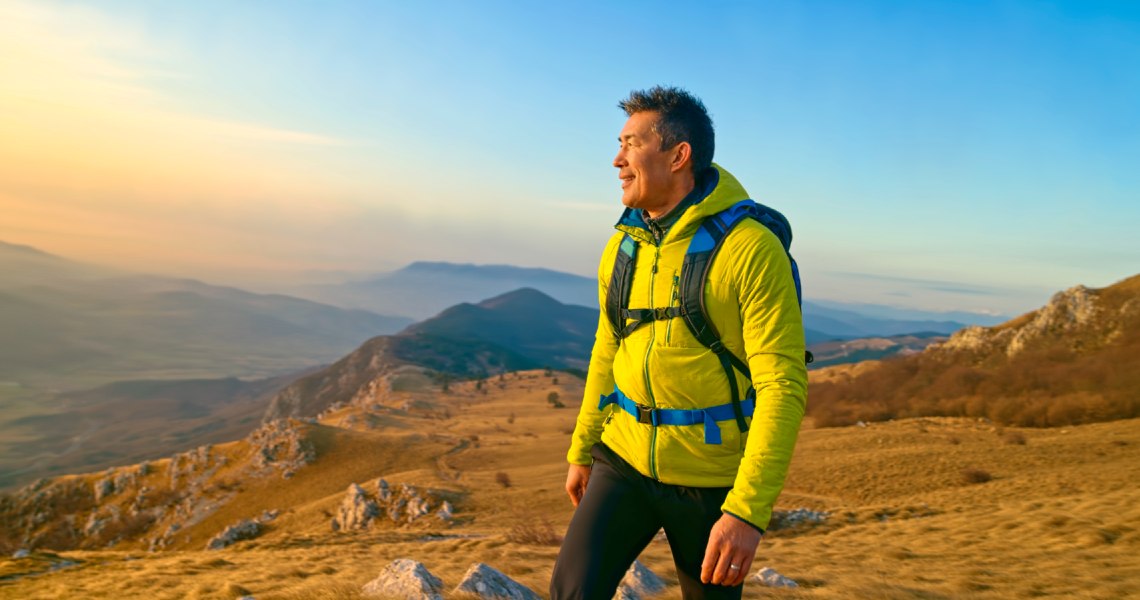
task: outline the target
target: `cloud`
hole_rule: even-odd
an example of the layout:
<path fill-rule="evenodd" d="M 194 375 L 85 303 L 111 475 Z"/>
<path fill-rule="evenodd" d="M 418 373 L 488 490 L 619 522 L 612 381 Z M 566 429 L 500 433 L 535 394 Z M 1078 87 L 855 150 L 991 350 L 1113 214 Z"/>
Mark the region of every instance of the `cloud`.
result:
<path fill-rule="evenodd" d="M 297 154 L 298 147 L 317 153 L 350 143 L 331 136 L 264 124 L 223 119 L 179 109 L 174 101 L 159 91 L 156 81 L 180 76 L 176 65 L 136 30 L 83 6 L 34 4 L 18 1 L 0 4 L 0 124 L 0 160 L 6 167 L 0 174 L 0 188 L 24 193 L 78 189 L 146 198 L 149 204 L 177 194 L 199 198 L 265 196 L 278 191 L 327 190 L 327 182 L 315 182 L 299 168 L 309 156 Z"/>
<path fill-rule="evenodd" d="M 184 76 L 177 63 L 139 29 L 86 6 L 14 1 L 0 2 L 0 156 L 0 236 L 81 256 L 91 254 L 114 264 L 164 260 L 187 265 L 197 260 L 213 264 L 239 260 L 252 264 L 296 262 L 304 267 L 306 255 L 289 257 L 289 249 L 303 253 L 304 243 L 289 235 L 351 219 L 355 209 L 346 198 L 356 190 L 309 164 L 322 161 L 353 143 L 319 133 L 200 114 L 184 108 L 161 91 L 160 83 Z"/>
<path fill-rule="evenodd" d="M 911 288 L 955 294 L 982 296 L 1001 296 L 1007 294 L 1008 290 L 982 285 L 950 281 L 907 277 L 903 276 L 850 272 L 832 272 L 825 273 L 835 277 L 894 284 L 901 284 Z M 893 292 L 899 294 L 904 292 Z"/>

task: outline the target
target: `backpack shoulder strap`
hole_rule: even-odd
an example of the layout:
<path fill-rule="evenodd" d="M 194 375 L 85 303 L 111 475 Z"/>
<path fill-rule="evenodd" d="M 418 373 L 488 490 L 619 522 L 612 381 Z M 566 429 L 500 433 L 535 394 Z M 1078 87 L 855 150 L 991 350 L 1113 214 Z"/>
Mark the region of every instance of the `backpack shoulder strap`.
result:
<path fill-rule="evenodd" d="M 729 232 L 743 219 L 750 217 L 756 202 L 745 200 L 705 219 L 693 237 L 683 260 L 678 290 L 682 307 L 682 315 L 689 329 L 699 342 L 720 355 L 724 354 L 731 365 L 750 378 L 750 372 L 746 364 L 730 352 L 725 351 L 719 335 L 709 319 L 704 297 L 705 285 L 712 262 Z"/>
<path fill-rule="evenodd" d="M 728 379 L 734 412 L 741 431 L 747 431 L 741 406 L 741 398 L 734 371 L 738 371 L 751 381 L 750 369 L 746 363 L 726 348 L 708 315 L 705 299 L 705 286 L 711 265 L 725 238 L 734 227 L 746 218 L 755 219 L 774 233 L 780 241 L 790 262 L 798 300 L 802 305 L 800 280 L 797 266 L 789 251 L 792 238 L 791 225 L 781 213 L 752 200 L 743 200 L 704 220 L 691 240 L 683 261 L 678 290 L 684 321 L 697 340 L 716 354 Z M 805 362 L 810 363 L 813 359 L 809 351 L 805 356 Z"/>
<path fill-rule="evenodd" d="M 606 295 L 605 310 L 607 318 L 619 338 L 624 337 L 624 332 L 626 328 L 626 313 L 628 308 L 633 276 L 637 245 L 634 239 L 628 233 L 623 236 L 619 246 Z"/>

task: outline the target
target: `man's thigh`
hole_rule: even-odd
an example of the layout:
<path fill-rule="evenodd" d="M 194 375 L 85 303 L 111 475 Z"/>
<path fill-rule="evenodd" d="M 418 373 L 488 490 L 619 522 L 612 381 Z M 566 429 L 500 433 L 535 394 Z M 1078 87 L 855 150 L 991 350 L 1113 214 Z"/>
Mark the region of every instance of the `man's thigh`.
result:
<path fill-rule="evenodd" d="M 652 539 L 661 526 L 643 482 L 627 474 L 600 460 L 595 460 L 585 494 L 575 511 L 564 539 L 555 565 L 550 588 L 551 599 L 610 600 L 621 580 L 631 564 Z"/>
<path fill-rule="evenodd" d="M 663 526 L 671 548 L 683 596 L 686 600 L 705 599 L 721 599 L 732 600 L 741 598 L 743 586 L 730 587 L 700 583 L 701 567 L 712 527 L 722 516 L 721 507 L 730 488 L 693 488 L 678 486 L 670 486 L 670 492 L 661 506 Z"/>

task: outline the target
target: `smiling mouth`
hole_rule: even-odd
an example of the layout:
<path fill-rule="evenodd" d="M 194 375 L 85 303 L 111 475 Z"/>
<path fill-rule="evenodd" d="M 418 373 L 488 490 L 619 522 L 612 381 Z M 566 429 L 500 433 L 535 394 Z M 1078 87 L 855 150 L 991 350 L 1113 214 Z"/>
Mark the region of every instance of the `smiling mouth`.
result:
<path fill-rule="evenodd" d="M 625 188 L 629 186 L 633 180 L 635 178 L 631 176 L 624 178 L 620 178 L 621 180 L 621 188 Z"/>

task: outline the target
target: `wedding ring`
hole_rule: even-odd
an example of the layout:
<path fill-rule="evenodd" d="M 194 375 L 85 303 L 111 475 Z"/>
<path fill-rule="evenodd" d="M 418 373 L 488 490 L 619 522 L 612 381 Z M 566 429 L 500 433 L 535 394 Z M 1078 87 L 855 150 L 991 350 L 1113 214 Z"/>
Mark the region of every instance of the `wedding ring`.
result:
<path fill-rule="evenodd" d="M 733 570 L 739 570 L 740 568 L 740 566 L 735 564 L 730 564 L 729 568 Z"/>

